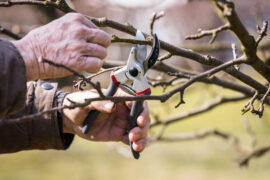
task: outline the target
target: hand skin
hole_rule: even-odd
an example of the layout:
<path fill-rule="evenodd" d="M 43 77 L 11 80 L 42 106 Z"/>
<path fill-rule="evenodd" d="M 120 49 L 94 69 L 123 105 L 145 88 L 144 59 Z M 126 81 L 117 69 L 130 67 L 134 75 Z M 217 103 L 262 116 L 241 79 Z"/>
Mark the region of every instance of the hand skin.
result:
<path fill-rule="evenodd" d="M 84 71 L 95 73 L 102 67 L 102 61 L 107 55 L 106 48 L 110 45 L 111 41 L 110 36 L 105 32 L 97 28 L 94 24 L 81 14 L 77 13 L 70 13 L 46 25 L 40 27 L 31 31 L 23 38 L 17 41 L 12 41 L 19 51 L 25 61 L 27 81 L 51 78 L 63 77 L 72 74 L 64 69 L 55 67 L 46 63 L 40 62 L 39 59 L 44 58 L 59 64 L 63 64 L 79 72 Z"/>
<path fill-rule="evenodd" d="M 137 121 L 138 127 L 133 128 L 130 132 L 127 132 L 129 125 L 129 118 L 130 108 L 133 102 L 122 102 L 115 104 L 110 101 L 96 101 L 85 107 L 78 107 L 74 109 L 63 109 L 63 133 L 71 133 L 79 136 L 85 139 L 95 141 L 120 141 L 128 145 L 130 141 L 134 142 L 133 147 L 135 151 L 142 151 L 145 147 L 147 143 L 147 133 L 150 126 L 150 120 L 147 103 L 144 103 L 144 109 L 142 113 L 138 116 Z M 85 91 L 81 92 L 78 92 L 67 95 L 64 100 L 63 105 L 70 105 L 70 100 L 74 101 L 78 103 L 83 103 L 86 98 L 93 98 L 98 96 L 98 94 L 94 92 L 90 91 Z M 87 116 L 90 111 L 96 109 L 101 112 L 100 113 L 97 118 L 92 125 L 88 133 L 89 134 L 82 134 L 82 125 Z M 115 96 L 127 96 L 127 94 L 120 90 L 118 90 Z"/>

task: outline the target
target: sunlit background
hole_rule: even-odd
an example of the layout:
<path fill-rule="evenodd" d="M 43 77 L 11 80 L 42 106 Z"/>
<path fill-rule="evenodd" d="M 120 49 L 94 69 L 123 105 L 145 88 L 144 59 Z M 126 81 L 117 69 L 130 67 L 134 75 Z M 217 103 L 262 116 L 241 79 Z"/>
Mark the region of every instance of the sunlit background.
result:
<path fill-rule="evenodd" d="M 212 136 L 201 139 L 190 141 L 168 143 L 164 142 L 151 143 L 141 155 L 140 160 L 135 160 L 130 156 L 129 147 L 116 143 L 96 143 L 88 142 L 77 137 L 67 151 L 50 150 L 46 151 L 25 151 L 12 154 L 6 154 L 0 155 L 0 180 L 86 180 L 140 180 L 148 179 L 161 180 L 171 179 L 188 180 L 252 180 L 257 179 L 266 180 L 270 178 L 269 168 L 270 164 L 270 157 L 269 153 L 258 159 L 252 159 L 248 168 L 240 168 L 238 162 L 241 156 L 230 142 L 217 137 Z M 202 43 L 207 43 L 210 38 L 206 38 L 196 41 L 185 41 L 184 36 L 196 33 L 198 28 L 207 29 L 217 27 L 223 23 L 216 14 L 212 5 L 206 0 L 87 0 L 75 0 L 70 2 L 77 11 L 86 14 L 96 17 L 106 17 L 124 24 L 129 23 L 149 34 L 149 20 L 153 12 L 165 11 L 165 16 L 155 23 L 154 31 L 163 40 L 179 47 L 192 47 Z M 252 130 L 256 132 L 257 146 L 269 145 L 270 127 L 270 108 L 266 106 L 265 113 L 262 119 L 249 113 L 241 116 L 241 110 L 248 100 L 244 100 L 239 102 L 226 104 L 205 113 L 168 126 L 165 131 L 166 135 L 209 129 L 214 128 L 237 136 L 244 145 L 251 146 L 253 138 L 246 130 L 243 120 L 248 120 L 252 126 Z M 161 119 L 179 114 L 188 111 L 220 96 L 229 96 L 238 94 L 218 87 L 198 83 L 187 89 L 185 93 L 185 103 L 175 110 L 174 106 L 179 102 L 179 96 L 175 95 L 165 104 L 155 101 L 149 102 L 152 120 L 157 116 Z M 46 23 L 63 14 L 53 9 L 45 9 L 40 7 L 26 6 L 15 6 L 10 8 L 0 8 L 0 25 L 10 29 L 15 33 L 22 35 L 39 26 Z M 264 20 L 270 19 L 269 0 L 236 0 L 236 7 L 240 17 L 253 35 L 256 35 L 256 24 L 260 24 Z M 199 72 L 208 68 L 183 58 L 175 57 L 166 62 L 188 72 Z M 122 61 L 126 60 L 131 46 L 122 44 L 113 44 L 109 49 L 107 60 L 117 60 Z M 228 43 L 236 42 L 230 32 L 220 33 L 216 40 Z M 231 50 L 205 53 L 227 60 L 232 58 Z M 121 37 L 132 37 L 109 28 L 102 28 L 112 35 L 115 34 Z M 71 79 L 61 79 L 60 84 L 66 90 L 72 90 L 66 86 L 73 84 Z M 242 67 L 249 74 L 264 83 L 263 79 L 253 71 Z M 153 137 L 159 132 L 160 128 L 150 129 L 149 136 Z M 153 94 L 163 94 L 163 88 L 154 88 Z M 106 74 L 98 78 L 106 87 Z M 267 36 L 264 41 L 270 40 Z M 151 72 L 156 76 L 156 72 Z"/>

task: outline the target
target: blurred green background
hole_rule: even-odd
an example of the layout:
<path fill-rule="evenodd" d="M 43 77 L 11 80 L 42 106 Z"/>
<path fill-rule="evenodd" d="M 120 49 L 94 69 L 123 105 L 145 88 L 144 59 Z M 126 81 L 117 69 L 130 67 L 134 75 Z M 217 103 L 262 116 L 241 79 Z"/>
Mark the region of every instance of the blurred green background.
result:
<path fill-rule="evenodd" d="M 239 168 L 237 161 L 240 156 L 229 143 L 217 137 L 210 137 L 205 139 L 174 143 L 155 143 L 150 145 L 143 153 L 140 160 L 135 160 L 124 156 L 116 151 L 115 147 L 120 147 L 126 151 L 129 151 L 128 147 L 120 145 L 120 143 L 113 144 L 109 143 L 96 143 L 88 142 L 77 137 L 71 146 L 67 151 L 57 151 L 53 150 L 43 151 L 27 151 L 11 154 L 0 155 L 0 179 L 7 180 L 12 180 L 16 179 L 25 180 L 32 180 L 36 179 L 43 180 L 57 180 L 61 179 L 70 180 L 82 180 L 86 179 L 101 180 L 125 180 L 152 179 L 159 180 L 170 179 L 193 180 L 206 180 L 210 179 L 223 180 L 252 180 L 256 179 L 265 180 L 269 180 L 270 153 L 258 159 L 253 159 L 248 168 Z M 241 142 L 247 145 L 251 144 L 251 140 L 245 129 L 241 120 L 241 110 L 247 100 L 235 103 L 231 103 L 223 105 L 209 112 L 172 125 L 168 127 L 165 133 L 169 135 L 174 133 L 185 132 L 213 127 L 240 137 Z M 177 103 L 178 97 L 173 97 L 171 101 L 167 104 L 161 104 L 155 101 L 149 103 L 153 115 L 157 112 L 161 113 L 161 118 L 169 116 L 172 114 L 182 112 L 191 108 L 199 105 L 212 98 L 214 92 L 233 95 L 231 92 L 216 87 L 201 85 L 194 86 L 187 91 L 185 97 L 186 104 L 182 105 L 178 109 L 174 109 L 174 105 Z M 268 107 L 266 107 L 265 116 L 261 119 L 249 113 L 243 116 L 248 118 L 257 134 L 258 140 L 258 145 L 267 145 L 269 137 L 269 118 L 270 112 Z M 155 133 L 157 130 L 151 130 L 150 135 Z M 156 89 L 154 93 L 160 93 L 160 89 Z M 199 87 L 200 91 L 195 92 Z"/>

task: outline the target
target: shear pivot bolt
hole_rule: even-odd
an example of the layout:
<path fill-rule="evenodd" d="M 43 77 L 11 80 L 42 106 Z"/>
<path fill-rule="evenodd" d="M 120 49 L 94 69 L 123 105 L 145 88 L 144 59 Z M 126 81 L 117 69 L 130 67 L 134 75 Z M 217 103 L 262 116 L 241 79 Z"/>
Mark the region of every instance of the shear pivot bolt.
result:
<path fill-rule="evenodd" d="M 138 74 L 139 73 L 137 69 L 133 67 L 129 69 L 129 72 L 131 76 L 136 77 Z"/>

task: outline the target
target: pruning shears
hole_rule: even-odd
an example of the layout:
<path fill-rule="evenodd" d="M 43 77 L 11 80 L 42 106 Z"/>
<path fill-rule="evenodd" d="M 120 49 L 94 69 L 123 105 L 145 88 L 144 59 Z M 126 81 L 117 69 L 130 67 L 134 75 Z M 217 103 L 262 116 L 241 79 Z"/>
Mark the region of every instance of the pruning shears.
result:
<path fill-rule="evenodd" d="M 109 86 L 104 93 L 105 96 L 113 96 L 119 86 L 123 87 L 129 91 L 133 91 L 136 96 L 147 95 L 151 95 L 151 90 L 145 75 L 148 69 L 150 69 L 155 63 L 159 55 L 160 46 L 158 37 L 155 33 L 154 36 L 153 43 L 151 53 L 147 56 L 147 50 L 146 45 L 133 45 L 130 52 L 129 57 L 125 66 L 118 70 L 111 73 L 110 78 L 110 82 Z M 134 102 L 131 108 L 130 115 L 129 126 L 129 130 L 130 130 L 137 126 L 136 120 L 139 115 L 143 110 L 143 100 L 139 100 Z M 91 127 L 91 126 L 98 115 L 99 111 L 95 110 L 91 110 L 84 122 L 82 132 L 86 135 Z M 134 142 L 130 142 L 131 151 L 135 159 L 139 159 L 140 155 L 139 152 L 135 151 L 132 146 Z M 145 40 L 143 33 L 137 29 L 135 40 Z M 132 88 L 125 84 L 126 82 L 132 80 Z"/>

